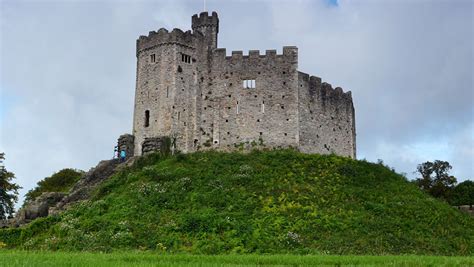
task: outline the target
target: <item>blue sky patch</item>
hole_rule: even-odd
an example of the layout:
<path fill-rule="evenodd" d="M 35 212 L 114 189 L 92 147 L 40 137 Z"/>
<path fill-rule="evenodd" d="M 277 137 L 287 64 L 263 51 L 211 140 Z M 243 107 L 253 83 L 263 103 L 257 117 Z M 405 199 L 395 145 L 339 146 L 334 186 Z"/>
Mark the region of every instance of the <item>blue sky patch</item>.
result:
<path fill-rule="evenodd" d="M 329 6 L 337 7 L 338 5 L 338 0 L 325 0 L 326 4 Z"/>

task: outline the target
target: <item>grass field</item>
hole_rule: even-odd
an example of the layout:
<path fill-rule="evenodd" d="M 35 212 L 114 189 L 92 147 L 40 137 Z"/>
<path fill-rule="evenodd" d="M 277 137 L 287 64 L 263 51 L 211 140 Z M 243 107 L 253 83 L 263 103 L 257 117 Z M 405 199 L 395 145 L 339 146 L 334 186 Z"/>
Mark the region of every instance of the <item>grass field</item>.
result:
<path fill-rule="evenodd" d="M 80 266 L 185 266 L 474 266 L 474 257 L 453 257 L 431 256 L 416 256 L 412 255 L 404 256 L 347 256 L 325 255 L 309 255 L 305 256 L 291 255 L 216 255 L 218 256 L 178 254 L 176 255 L 164 254 L 156 254 L 148 252 L 125 252 L 103 253 L 78 253 L 39 251 L 33 252 L 4 250 L 0 252 L 0 266 Z"/>

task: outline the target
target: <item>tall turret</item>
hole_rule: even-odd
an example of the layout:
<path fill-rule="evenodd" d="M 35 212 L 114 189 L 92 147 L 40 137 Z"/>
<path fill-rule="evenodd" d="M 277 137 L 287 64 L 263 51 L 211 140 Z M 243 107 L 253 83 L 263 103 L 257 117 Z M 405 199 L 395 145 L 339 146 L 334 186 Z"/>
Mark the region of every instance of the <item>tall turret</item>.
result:
<path fill-rule="evenodd" d="M 216 12 L 212 12 L 211 16 L 208 15 L 208 12 L 202 12 L 198 15 L 196 14 L 192 16 L 192 27 L 193 33 L 199 32 L 203 34 L 207 41 L 208 46 L 211 50 L 217 48 L 217 42 L 219 27 L 219 21 L 218 16 Z"/>
<path fill-rule="evenodd" d="M 182 151 L 187 151 L 187 144 L 192 142 L 192 134 L 188 132 L 188 126 L 195 124 L 190 117 L 193 108 L 191 101 L 196 93 L 196 85 L 197 69 L 195 47 L 198 42 L 190 30 L 185 32 L 179 29 L 174 29 L 170 32 L 165 29 L 161 29 L 156 32 L 152 31 L 146 36 L 140 36 L 137 42 L 137 71 L 133 134 L 135 138 L 135 154 L 139 156 L 142 152 L 142 145 L 146 138 L 161 136 L 168 136 L 178 139 L 177 144 Z"/>

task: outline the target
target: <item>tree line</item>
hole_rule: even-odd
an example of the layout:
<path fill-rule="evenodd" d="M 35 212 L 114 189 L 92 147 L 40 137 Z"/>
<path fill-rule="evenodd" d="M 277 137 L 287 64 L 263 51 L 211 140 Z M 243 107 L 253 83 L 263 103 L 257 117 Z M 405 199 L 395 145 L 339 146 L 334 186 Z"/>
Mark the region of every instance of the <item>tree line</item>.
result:
<path fill-rule="evenodd" d="M 433 162 L 428 161 L 418 165 L 416 171 L 421 177 L 417 178 L 413 181 L 420 189 L 436 198 L 443 200 L 454 206 L 469 205 L 471 209 L 474 202 L 474 181 L 468 180 L 457 184 L 457 179 L 449 173 L 452 167 L 447 161 L 436 160 Z"/>
<path fill-rule="evenodd" d="M 22 188 L 17 184 L 12 181 L 15 177 L 14 173 L 8 171 L 3 164 L 5 157 L 4 153 L 0 152 L 0 221 L 2 221 L 12 217 L 14 213 L 14 205 L 18 200 L 18 190 Z"/>

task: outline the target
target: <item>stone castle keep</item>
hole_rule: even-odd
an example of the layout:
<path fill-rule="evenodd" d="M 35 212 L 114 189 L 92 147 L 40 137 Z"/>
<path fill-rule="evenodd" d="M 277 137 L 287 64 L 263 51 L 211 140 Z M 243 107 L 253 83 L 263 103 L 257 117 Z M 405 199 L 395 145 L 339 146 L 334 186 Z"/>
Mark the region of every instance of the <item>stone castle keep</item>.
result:
<path fill-rule="evenodd" d="M 133 136 L 122 136 L 119 145 L 133 142 L 133 148 L 128 147 L 129 154 L 140 155 L 149 151 L 151 147 L 156 146 L 161 137 L 170 137 L 178 150 L 185 152 L 210 149 L 223 150 L 231 150 L 242 147 L 294 147 L 305 153 L 333 153 L 354 158 L 356 154 L 356 138 L 354 112 L 351 92 L 344 93 L 341 88 L 332 88 L 330 84 L 322 83 L 320 78 L 298 71 L 298 49 L 294 46 L 284 46 L 282 54 L 277 54 L 276 50 L 268 50 L 263 54 L 256 50 L 250 50 L 247 56 L 241 51 L 232 51 L 231 56 L 226 56 L 226 48 L 218 48 L 219 19 L 216 12 L 199 14 L 192 16 L 192 31 L 184 32 L 180 29 L 151 31 L 147 36 L 140 36 L 136 44 L 137 68 L 133 131 Z"/>

